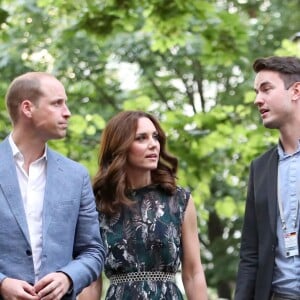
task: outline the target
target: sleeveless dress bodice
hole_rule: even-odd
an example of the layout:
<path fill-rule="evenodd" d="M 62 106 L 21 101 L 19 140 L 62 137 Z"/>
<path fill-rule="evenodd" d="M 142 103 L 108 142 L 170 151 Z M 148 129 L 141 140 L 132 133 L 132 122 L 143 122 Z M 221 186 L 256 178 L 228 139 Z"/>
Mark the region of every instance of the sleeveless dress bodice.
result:
<path fill-rule="evenodd" d="M 129 198 L 134 202 L 131 208 L 125 208 L 119 213 L 112 217 L 108 218 L 100 214 L 100 226 L 102 237 L 107 253 L 104 270 L 107 277 L 109 278 L 114 275 L 141 272 L 158 272 L 176 273 L 179 268 L 182 256 L 181 229 L 184 216 L 190 193 L 179 187 L 178 186 L 174 195 L 169 195 L 157 185 L 153 185 L 134 190 L 130 193 Z M 124 282 L 110 285 L 106 295 L 106 300 L 127 300 L 161 299 L 170 300 L 183 299 L 180 290 L 173 281 L 156 281 L 142 280 L 136 281 Z"/>

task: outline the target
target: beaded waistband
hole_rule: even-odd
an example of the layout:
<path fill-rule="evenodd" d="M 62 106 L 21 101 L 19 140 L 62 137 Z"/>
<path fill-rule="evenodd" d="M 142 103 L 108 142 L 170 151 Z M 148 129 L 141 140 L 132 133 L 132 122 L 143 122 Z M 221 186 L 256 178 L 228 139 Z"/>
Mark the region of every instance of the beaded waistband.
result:
<path fill-rule="evenodd" d="M 175 273 L 160 272 L 158 271 L 156 272 L 137 272 L 127 273 L 123 274 L 113 275 L 109 278 L 111 284 L 116 284 L 129 282 L 142 281 L 164 281 L 162 282 L 170 281 L 175 282 Z"/>

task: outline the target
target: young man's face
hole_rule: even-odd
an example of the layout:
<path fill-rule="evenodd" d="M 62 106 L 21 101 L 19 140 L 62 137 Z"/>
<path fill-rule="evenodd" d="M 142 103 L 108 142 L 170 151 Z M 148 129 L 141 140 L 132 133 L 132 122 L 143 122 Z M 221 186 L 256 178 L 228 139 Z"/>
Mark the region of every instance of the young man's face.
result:
<path fill-rule="evenodd" d="M 291 89 L 293 88 L 286 89 L 283 81 L 280 77 L 278 72 L 263 70 L 257 73 L 254 83 L 254 89 L 256 92 L 256 98 L 254 104 L 258 107 L 264 126 L 268 128 L 275 128 L 279 129 L 287 123 L 292 118 L 295 111 L 294 106 L 292 102 L 292 94 Z"/>

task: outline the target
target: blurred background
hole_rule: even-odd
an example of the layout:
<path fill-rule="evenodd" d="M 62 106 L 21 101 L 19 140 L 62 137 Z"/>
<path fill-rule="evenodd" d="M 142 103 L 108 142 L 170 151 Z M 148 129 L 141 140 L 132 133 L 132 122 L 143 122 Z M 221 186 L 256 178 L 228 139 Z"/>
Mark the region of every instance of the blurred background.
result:
<path fill-rule="evenodd" d="M 168 136 L 168 149 L 180 159 L 179 184 L 191 189 L 198 213 L 199 235 L 202 247 L 201 255 L 209 288 L 210 299 L 232 299 L 236 273 L 248 175 L 248 165 L 253 158 L 278 141 L 276 131 L 264 130 L 259 115 L 253 104 L 254 99 L 252 62 L 257 57 L 276 55 L 294 55 L 300 57 L 300 0 L 262 0 L 81 0 L 0 0 L 0 140 L 4 139 L 11 128 L 4 101 L 6 89 L 13 78 L 27 71 L 47 71 L 58 77 L 65 85 L 69 98 L 68 103 L 72 116 L 67 137 L 62 141 L 50 142 L 52 147 L 85 165 L 89 170 L 92 178 L 97 168 L 97 153 L 102 131 L 107 120 L 118 111 L 132 109 L 141 109 L 152 113 L 158 117 Z"/>

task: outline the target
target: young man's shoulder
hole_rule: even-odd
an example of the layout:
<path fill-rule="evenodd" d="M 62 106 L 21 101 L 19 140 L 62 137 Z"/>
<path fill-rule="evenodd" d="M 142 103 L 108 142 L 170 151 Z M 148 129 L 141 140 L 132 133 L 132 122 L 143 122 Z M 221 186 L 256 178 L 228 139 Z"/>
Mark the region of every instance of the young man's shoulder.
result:
<path fill-rule="evenodd" d="M 273 146 L 260 155 L 253 159 L 254 164 L 255 163 L 259 163 L 264 162 L 268 159 L 275 154 L 276 156 L 278 149 L 277 151 L 277 147 L 279 146 L 275 145 Z"/>

